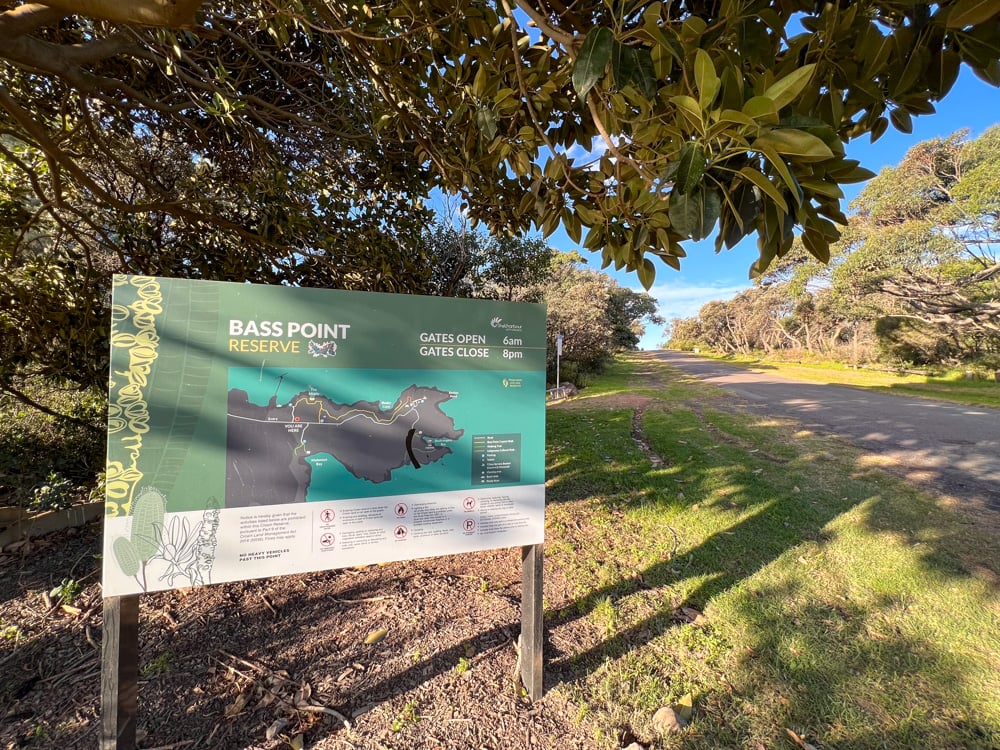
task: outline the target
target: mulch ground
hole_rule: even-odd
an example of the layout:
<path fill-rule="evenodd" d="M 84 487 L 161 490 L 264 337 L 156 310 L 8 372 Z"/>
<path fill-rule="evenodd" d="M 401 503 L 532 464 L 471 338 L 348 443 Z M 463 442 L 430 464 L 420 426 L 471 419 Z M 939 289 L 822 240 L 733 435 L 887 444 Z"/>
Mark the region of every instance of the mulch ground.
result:
<path fill-rule="evenodd" d="M 546 697 L 533 704 L 524 697 L 517 675 L 521 565 L 519 550 L 502 550 L 144 595 L 140 607 L 139 749 L 203 748 L 253 750 L 299 747 L 322 749 L 454 748 L 464 750 L 602 747 L 561 685 L 583 677 L 572 656 L 600 639 L 581 618 L 561 617 L 546 626 Z M 99 737 L 100 652 L 103 605 L 100 592 L 100 523 L 9 546 L 0 555 L 0 748 L 95 748 Z M 545 600 L 548 611 L 571 610 L 571 596 L 555 571 L 546 571 Z M 67 606 L 49 593 L 66 578 L 80 583 L 80 590 Z"/>

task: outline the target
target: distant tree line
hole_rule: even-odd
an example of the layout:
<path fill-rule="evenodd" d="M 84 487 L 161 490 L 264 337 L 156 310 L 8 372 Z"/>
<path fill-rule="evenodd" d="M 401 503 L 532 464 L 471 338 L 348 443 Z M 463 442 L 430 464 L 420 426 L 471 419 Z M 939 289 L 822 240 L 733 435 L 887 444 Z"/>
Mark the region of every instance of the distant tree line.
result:
<path fill-rule="evenodd" d="M 553 250 L 540 238 L 497 237 L 437 223 L 425 234 L 425 243 L 435 260 L 427 292 L 440 295 L 544 303 L 547 307 L 548 380 L 554 384 L 556 377 L 556 336 L 563 335 L 563 351 L 560 366 L 560 379 L 580 385 L 607 365 L 615 352 L 637 349 L 646 324 L 662 324 L 655 299 L 648 294 L 623 287 L 607 274 L 587 268 L 585 259 L 576 252 L 563 253 Z"/>
<path fill-rule="evenodd" d="M 879 363 L 891 365 L 1000 367 L 1000 126 L 995 126 L 973 140 L 965 132 L 923 142 L 912 148 L 897 166 L 884 169 L 854 200 L 849 224 L 826 266 L 817 262 L 797 243 L 756 280 L 754 286 L 728 301 L 707 303 L 695 317 L 672 320 L 667 347 L 684 349 L 700 346 L 731 354 L 767 353 L 815 355 L 850 363 Z"/>

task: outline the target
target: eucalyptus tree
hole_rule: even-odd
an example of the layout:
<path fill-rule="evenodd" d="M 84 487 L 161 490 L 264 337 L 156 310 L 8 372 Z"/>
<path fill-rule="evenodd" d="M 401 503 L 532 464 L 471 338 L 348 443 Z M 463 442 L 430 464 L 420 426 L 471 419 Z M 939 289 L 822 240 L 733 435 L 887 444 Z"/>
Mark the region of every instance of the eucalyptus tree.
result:
<path fill-rule="evenodd" d="M 612 324 L 612 349 L 619 351 L 638 350 L 641 338 L 646 333 L 646 324 L 659 325 L 666 321 L 659 315 L 656 299 L 647 293 L 620 286 L 612 278 L 608 291 L 608 314 Z"/>
<path fill-rule="evenodd" d="M 911 149 L 899 165 L 885 170 L 864 189 L 853 205 L 856 210 L 849 255 L 839 273 L 839 285 L 867 289 L 871 299 L 890 298 L 881 311 L 883 337 L 910 358 L 926 361 L 985 359 L 1000 367 L 1000 127 L 995 126 L 973 140 L 964 132 L 920 143 Z"/>

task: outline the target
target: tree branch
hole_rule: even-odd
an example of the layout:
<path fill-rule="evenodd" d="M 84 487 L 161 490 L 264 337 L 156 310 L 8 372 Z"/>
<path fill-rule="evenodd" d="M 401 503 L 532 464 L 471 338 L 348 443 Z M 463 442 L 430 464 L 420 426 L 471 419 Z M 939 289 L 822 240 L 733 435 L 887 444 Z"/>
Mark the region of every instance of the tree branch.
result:
<path fill-rule="evenodd" d="M 45 26 L 53 25 L 70 13 L 66 11 L 45 5 L 32 3 L 19 6 L 0 13 L 0 39 L 8 40 L 30 34 Z"/>
<path fill-rule="evenodd" d="M 48 0 L 47 4 L 62 11 L 63 15 L 72 14 L 119 23 L 134 24 L 157 27 L 178 28 L 188 28 L 194 25 L 194 18 L 202 0 Z"/>

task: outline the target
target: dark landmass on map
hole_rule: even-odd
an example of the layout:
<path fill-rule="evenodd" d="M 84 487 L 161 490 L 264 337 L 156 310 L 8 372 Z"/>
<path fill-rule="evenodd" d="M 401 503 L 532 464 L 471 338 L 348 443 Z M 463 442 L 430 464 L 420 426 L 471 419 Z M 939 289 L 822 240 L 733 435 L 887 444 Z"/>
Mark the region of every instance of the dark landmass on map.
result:
<path fill-rule="evenodd" d="M 437 461 L 453 452 L 448 446 L 436 444 L 441 439 L 457 440 L 465 431 L 454 429 L 454 421 L 439 408 L 452 396 L 437 388 L 413 385 L 404 390 L 390 409 L 384 411 L 377 402 L 365 401 L 341 404 L 313 391 L 302 391 L 280 406 L 273 397 L 265 407 L 251 403 L 246 391 L 234 389 L 229 392 L 227 416 L 227 470 L 226 507 L 240 507 L 302 502 L 307 499 L 313 468 L 307 459 L 324 453 L 337 460 L 355 477 L 376 483 L 392 480 L 392 471 L 408 465 L 418 468 Z"/>
<path fill-rule="evenodd" d="M 241 507 L 290 503 L 297 495 L 303 471 L 293 452 L 301 440 L 301 428 L 296 427 L 290 406 L 277 407 L 274 397 L 265 407 L 250 403 L 248 393 L 240 388 L 229 391 L 227 413 L 227 454 L 226 507 Z"/>

